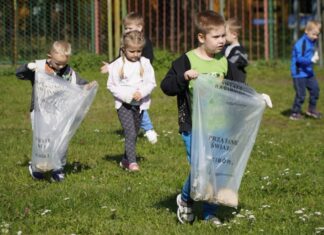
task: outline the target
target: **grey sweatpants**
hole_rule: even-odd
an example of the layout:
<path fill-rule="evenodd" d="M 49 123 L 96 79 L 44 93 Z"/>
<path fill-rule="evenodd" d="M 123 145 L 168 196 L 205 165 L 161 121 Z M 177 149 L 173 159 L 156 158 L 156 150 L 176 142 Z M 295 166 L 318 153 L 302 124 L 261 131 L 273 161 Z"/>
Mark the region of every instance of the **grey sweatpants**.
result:
<path fill-rule="evenodd" d="M 124 132 L 125 140 L 125 147 L 124 160 L 126 160 L 130 163 L 136 162 L 136 144 L 137 136 L 139 131 L 142 115 L 140 111 L 139 106 L 134 106 L 127 104 L 122 104 L 122 106 L 117 110 L 118 116 L 122 126 Z"/>

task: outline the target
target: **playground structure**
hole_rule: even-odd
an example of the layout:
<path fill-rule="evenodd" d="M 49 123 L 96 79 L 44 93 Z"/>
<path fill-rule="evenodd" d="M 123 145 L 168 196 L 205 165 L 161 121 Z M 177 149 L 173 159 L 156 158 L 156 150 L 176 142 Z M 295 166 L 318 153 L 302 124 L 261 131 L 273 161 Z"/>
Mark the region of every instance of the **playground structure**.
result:
<path fill-rule="evenodd" d="M 242 29 L 240 40 L 248 51 L 250 60 L 289 59 L 292 44 L 302 33 L 306 22 L 312 18 L 323 22 L 322 11 L 324 4 L 324 0 L 240 0 L 57 0 L 53 1 L 37 0 L 11 0 L 0 3 L 0 64 L 17 64 L 32 59 L 46 56 L 48 46 L 55 40 L 67 40 L 72 43 L 74 53 L 85 52 L 100 54 L 106 54 L 109 59 L 114 58 L 118 53 L 122 31 L 122 19 L 128 12 L 135 11 L 141 13 L 145 19 L 145 33 L 152 39 L 154 47 L 179 53 L 194 47 L 197 43 L 194 31 L 193 18 L 196 12 L 209 9 L 219 12 L 226 18 L 235 17 L 241 21 Z M 322 36 L 318 44 L 320 55 L 322 55 Z"/>

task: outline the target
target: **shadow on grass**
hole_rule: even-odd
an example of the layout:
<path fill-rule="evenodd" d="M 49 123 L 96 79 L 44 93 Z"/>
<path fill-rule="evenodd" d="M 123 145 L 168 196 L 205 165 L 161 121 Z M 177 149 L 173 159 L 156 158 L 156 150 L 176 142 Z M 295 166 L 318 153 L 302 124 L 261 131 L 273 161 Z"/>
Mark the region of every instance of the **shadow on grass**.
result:
<path fill-rule="evenodd" d="M 89 165 L 78 162 L 74 162 L 70 163 L 67 163 L 64 168 L 65 173 L 68 174 L 73 174 L 82 172 L 82 171 L 91 169 L 91 167 Z"/>
<path fill-rule="evenodd" d="M 108 154 L 104 156 L 103 159 L 103 160 L 111 162 L 115 162 L 116 164 L 120 164 L 119 163 L 122 159 L 124 155 L 125 154 L 121 154 L 111 155 Z M 140 162 L 145 161 L 145 158 L 141 156 L 137 156 L 136 158 L 137 162 Z"/>
<path fill-rule="evenodd" d="M 175 213 L 176 215 L 177 211 L 177 207 L 176 200 L 177 194 L 173 194 L 169 196 L 168 197 L 154 205 L 154 207 L 159 208 L 157 209 L 161 208 L 165 208 L 169 210 L 169 211 Z"/>
<path fill-rule="evenodd" d="M 291 114 L 291 109 L 289 108 L 289 109 L 284 110 L 281 112 L 281 116 L 282 115 L 286 117 L 289 117 Z"/>

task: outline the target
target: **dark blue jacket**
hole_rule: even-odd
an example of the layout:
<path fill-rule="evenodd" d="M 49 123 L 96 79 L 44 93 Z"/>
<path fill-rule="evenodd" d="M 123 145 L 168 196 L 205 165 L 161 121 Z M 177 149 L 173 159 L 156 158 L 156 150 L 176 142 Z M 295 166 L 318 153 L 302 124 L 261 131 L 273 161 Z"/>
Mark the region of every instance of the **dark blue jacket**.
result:
<path fill-rule="evenodd" d="M 294 78 L 307 78 L 314 77 L 313 64 L 311 60 L 314 54 L 316 41 L 312 41 L 305 33 L 295 44 L 292 51 L 291 66 L 290 65 L 291 72 L 291 76 Z"/>

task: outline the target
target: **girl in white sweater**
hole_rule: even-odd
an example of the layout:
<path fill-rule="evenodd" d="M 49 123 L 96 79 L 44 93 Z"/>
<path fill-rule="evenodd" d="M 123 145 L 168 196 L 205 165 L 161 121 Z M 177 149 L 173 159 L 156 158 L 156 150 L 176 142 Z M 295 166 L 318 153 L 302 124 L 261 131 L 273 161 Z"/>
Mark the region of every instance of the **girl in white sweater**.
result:
<path fill-rule="evenodd" d="M 109 75 L 107 83 L 107 89 L 111 92 L 115 99 L 115 107 L 125 135 L 125 151 L 124 156 L 120 163 L 121 167 L 130 171 L 138 171 L 139 167 L 136 161 L 136 142 L 142 116 L 142 111 L 149 109 L 150 103 L 150 94 L 156 85 L 154 71 L 149 59 L 141 56 L 142 51 L 145 41 L 143 33 L 136 31 L 131 31 L 123 35 L 121 53 L 121 57 L 114 61 L 109 67 Z"/>

